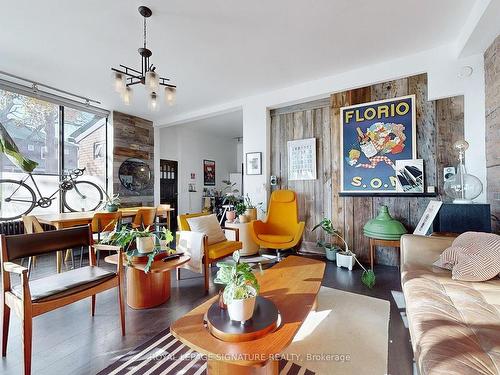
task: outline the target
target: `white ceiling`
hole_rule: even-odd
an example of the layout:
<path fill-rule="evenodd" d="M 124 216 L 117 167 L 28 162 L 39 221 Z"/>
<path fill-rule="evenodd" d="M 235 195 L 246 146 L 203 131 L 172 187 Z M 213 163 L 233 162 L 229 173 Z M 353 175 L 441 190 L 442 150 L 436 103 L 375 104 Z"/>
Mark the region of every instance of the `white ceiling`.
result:
<path fill-rule="evenodd" d="M 160 74 L 171 78 L 178 86 L 178 104 L 174 107 L 163 106 L 156 114 L 147 111 L 145 87 L 136 87 L 132 106 L 124 106 L 112 88 L 110 68 L 121 64 L 137 66 L 140 62 L 137 50 L 142 44 L 142 19 L 136 10 L 141 1 L 129 0 L 89 0 L 81 1 L 47 0 L 2 1 L 2 20 L 0 24 L 0 69 L 102 101 L 103 107 L 122 111 L 155 120 L 302 82 L 439 46 L 454 41 L 474 4 L 473 0 L 377 0 L 255 0 L 251 1 L 235 0 L 147 0 L 143 2 L 154 10 L 148 26 L 150 48 L 153 52 L 152 61 Z"/>
<path fill-rule="evenodd" d="M 238 137 L 242 137 L 243 131 L 243 124 L 242 111 L 236 111 L 198 120 L 185 123 L 181 125 L 176 125 L 185 128 L 194 129 L 202 133 L 204 133 L 221 138 L 229 139 L 233 139 Z"/>

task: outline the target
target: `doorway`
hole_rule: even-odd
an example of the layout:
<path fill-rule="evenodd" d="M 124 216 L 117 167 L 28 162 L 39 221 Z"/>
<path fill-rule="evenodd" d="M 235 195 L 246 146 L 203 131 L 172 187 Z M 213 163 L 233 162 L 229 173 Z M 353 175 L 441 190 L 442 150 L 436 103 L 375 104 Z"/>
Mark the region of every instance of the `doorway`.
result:
<path fill-rule="evenodd" d="M 178 161 L 160 159 L 160 204 L 170 204 L 174 210 L 171 217 L 171 228 L 172 232 L 175 232 L 177 228 L 178 202 Z"/>

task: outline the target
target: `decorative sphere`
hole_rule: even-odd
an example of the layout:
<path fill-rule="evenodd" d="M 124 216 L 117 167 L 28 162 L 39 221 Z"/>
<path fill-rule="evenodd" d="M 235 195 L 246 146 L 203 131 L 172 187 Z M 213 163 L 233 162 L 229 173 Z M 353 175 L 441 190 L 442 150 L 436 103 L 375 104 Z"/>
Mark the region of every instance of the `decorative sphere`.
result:
<path fill-rule="evenodd" d="M 483 186 L 480 180 L 476 177 L 472 175 L 466 173 L 462 175 L 460 172 L 446 180 L 444 184 L 444 190 L 447 195 L 448 196 L 453 199 L 453 203 L 472 203 L 472 200 L 478 197 L 482 192 Z M 463 176 L 463 188 L 461 182 L 461 176 Z M 464 193 L 462 197 L 462 189 Z"/>

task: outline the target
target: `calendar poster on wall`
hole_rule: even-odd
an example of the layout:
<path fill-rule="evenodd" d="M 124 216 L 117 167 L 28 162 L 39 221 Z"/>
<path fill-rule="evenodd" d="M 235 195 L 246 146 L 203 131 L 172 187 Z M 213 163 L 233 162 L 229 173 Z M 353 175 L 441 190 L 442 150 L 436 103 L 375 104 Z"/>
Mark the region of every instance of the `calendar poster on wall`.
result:
<path fill-rule="evenodd" d="M 317 178 L 316 161 L 316 137 L 307 139 L 288 141 L 287 145 L 288 147 L 288 180 L 314 180 Z"/>

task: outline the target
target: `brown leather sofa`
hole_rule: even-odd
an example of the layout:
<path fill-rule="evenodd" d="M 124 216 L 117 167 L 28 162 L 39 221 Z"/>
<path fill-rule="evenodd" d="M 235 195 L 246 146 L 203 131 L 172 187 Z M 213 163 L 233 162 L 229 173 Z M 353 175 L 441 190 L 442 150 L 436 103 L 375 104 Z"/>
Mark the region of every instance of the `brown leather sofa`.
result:
<path fill-rule="evenodd" d="M 484 282 L 464 282 L 451 280 L 451 272 L 431 265 L 452 242 L 454 238 L 405 235 L 401 239 L 401 280 L 406 303 L 406 309 L 413 349 L 418 370 L 421 375 L 477 374 L 486 375 L 500 374 L 500 277 Z"/>

